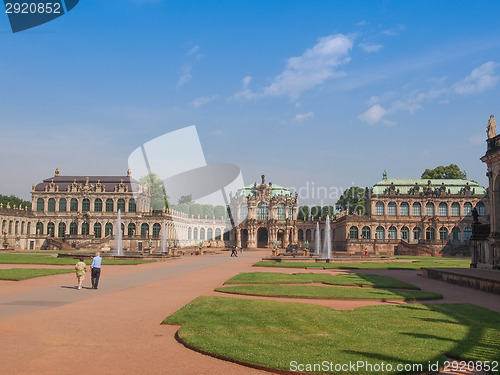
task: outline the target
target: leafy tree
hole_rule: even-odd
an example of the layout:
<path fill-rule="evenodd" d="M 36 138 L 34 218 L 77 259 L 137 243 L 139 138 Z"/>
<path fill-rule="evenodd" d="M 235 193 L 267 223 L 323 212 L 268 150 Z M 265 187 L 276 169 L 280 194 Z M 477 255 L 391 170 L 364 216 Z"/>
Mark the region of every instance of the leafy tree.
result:
<path fill-rule="evenodd" d="M 224 206 L 219 205 L 214 207 L 214 214 L 216 219 L 220 219 L 221 217 L 225 219 L 226 217 L 226 210 Z"/>
<path fill-rule="evenodd" d="M 334 207 L 332 206 L 325 206 L 323 207 L 322 208 L 322 212 L 321 216 L 324 220 L 328 216 L 331 218 L 335 217 L 334 216 Z"/>
<path fill-rule="evenodd" d="M 451 164 L 448 166 L 439 166 L 431 170 L 427 168 L 421 176 L 422 179 L 466 179 L 467 177 L 465 171 L 461 171 L 459 167 L 455 164 Z"/>
<path fill-rule="evenodd" d="M 176 205 L 172 207 L 173 209 L 186 214 L 189 214 L 189 210 L 190 206 L 186 203 L 182 203 L 177 205 Z"/>
<path fill-rule="evenodd" d="M 311 209 L 310 214 L 311 212 L 311 218 L 313 218 L 315 220 L 319 220 L 319 218 L 321 215 L 322 211 L 321 206 L 312 206 Z"/>
<path fill-rule="evenodd" d="M 300 220 L 304 220 L 304 218 L 307 220 L 309 216 L 309 207 L 307 206 L 300 206 L 297 213 L 297 219 Z"/>
<path fill-rule="evenodd" d="M 214 206 L 212 205 L 203 205 L 202 218 L 206 217 L 208 218 L 212 218 L 214 215 Z"/>
<path fill-rule="evenodd" d="M 182 203 L 189 204 L 193 203 L 192 195 L 191 194 L 189 195 L 184 195 L 179 198 L 178 203 L 179 204 L 184 204 Z"/>
<path fill-rule="evenodd" d="M 156 174 L 152 173 L 141 178 L 140 182 L 142 186 L 148 189 L 151 195 L 150 207 L 156 212 L 162 211 L 164 209 L 169 207 L 168 198 L 165 189 L 163 185 L 163 182 Z"/>
<path fill-rule="evenodd" d="M 195 203 L 194 203 L 189 206 L 189 215 L 192 217 L 197 218 L 198 216 L 202 217 L 203 212 L 203 208 L 202 205 Z"/>
<path fill-rule="evenodd" d="M 31 207 L 31 202 L 27 201 L 24 200 L 13 195 L 8 196 L 2 195 L 0 195 L 0 204 L 1 202 L 5 208 L 7 204 L 9 204 L 11 208 L 15 205 L 18 209 L 20 205 L 22 208 L 27 207 L 30 211 Z"/>
<path fill-rule="evenodd" d="M 360 212 L 364 213 L 365 209 L 365 193 L 363 188 L 355 186 L 351 186 L 350 188 L 346 189 L 342 195 L 336 203 L 336 209 L 340 211 L 348 210 L 349 214 L 357 213 Z"/>

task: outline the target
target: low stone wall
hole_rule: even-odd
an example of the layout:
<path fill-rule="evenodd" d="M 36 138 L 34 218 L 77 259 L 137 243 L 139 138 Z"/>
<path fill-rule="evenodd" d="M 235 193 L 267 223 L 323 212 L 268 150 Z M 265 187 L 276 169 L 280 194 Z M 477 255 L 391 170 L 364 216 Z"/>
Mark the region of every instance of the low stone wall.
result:
<path fill-rule="evenodd" d="M 470 275 L 445 269 L 422 268 L 422 275 L 429 278 L 447 282 L 452 284 L 469 287 L 496 294 L 500 294 L 500 279 L 496 279 L 478 276 L 479 275 Z"/>

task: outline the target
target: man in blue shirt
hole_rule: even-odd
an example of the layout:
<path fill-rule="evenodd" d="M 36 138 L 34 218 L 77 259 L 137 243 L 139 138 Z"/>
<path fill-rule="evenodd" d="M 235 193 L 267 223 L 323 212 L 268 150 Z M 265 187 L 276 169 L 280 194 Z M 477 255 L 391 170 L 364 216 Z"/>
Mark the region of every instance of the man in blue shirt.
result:
<path fill-rule="evenodd" d="M 91 266 L 91 277 L 92 289 L 97 289 L 99 281 L 101 269 L 101 265 L 102 259 L 99 252 L 96 252 L 95 256 L 92 261 Z"/>

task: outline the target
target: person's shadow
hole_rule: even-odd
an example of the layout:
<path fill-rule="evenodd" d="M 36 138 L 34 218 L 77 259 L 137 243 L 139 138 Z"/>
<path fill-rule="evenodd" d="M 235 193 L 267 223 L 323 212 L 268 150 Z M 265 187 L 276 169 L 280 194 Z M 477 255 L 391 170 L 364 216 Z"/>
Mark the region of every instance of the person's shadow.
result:
<path fill-rule="evenodd" d="M 61 286 L 61 288 L 69 289 L 73 289 L 78 290 L 78 287 L 76 286 Z M 91 289 L 91 287 L 86 287 L 82 286 L 82 289 Z"/>

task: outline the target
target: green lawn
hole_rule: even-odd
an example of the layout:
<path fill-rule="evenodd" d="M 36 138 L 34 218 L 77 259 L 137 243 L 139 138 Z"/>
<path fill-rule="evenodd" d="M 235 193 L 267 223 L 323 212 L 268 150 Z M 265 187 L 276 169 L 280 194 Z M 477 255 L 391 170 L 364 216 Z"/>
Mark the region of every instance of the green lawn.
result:
<path fill-rule="evenodd" d="M 325 307 L 305 304 L 217 297 L 199 297 L 163 321 L 167 324 L 181 324 L 179 335 L 187 344 L 210 354 L 261 366 L 284 370 L 292 370 L 293 361 L 298 364 L 314 364 L 326 361 L 338 364 L 361 361 L 374 365 L 382 362 L 392 365 L 393 369 L 384 373 L 397 373 L 396 366 L 400 364 L 423 364 L 421 373 L 426 372 L 429 361 L 443 363 L 447 355 L 477 361 L 500 361 L 500 314 L 474 305 L 466 304 L 451 304 L 423 305 L 419 304 L 363 307 L 352 311 L 338 311 Z M 324 373 L 380 373 L 358 367 L 357 371 L 313 371 Z"/>
<path fill-rule="evenodd" d="M 470 268 L 470 260 L 437 260 L 435 257 L 428 260 L 423 260 L 419 259 L 412 262 L 370 262 L 336 263 L 299 262 L 282 262 L 262 261 L 253 265 L 257 267 L 273 267 L 296 268 L 309 268 L 340 269 L 409 269 L 414 270 L 428 267 L 439 268 Z"/>
<path fill-rule="evenodd" d="M 71 258 L 58 258 L 46 255 L 26 254 L 0 254 L 0 264 L 39 264 L 62 265 L 75 265 L 78 261 L 78 255 L 75 253 L 75 259 Z M 131 265 L 154 262 L 154 260 L 125 260 L 103 259 L 102 264 L 105 265 Z M 86 264 L 90 264 L 91 260 L 88 258 L 84 259 Z"/>
<path fill-rule="evenodd" d="M 355 286 L 381 288 L 391 288 L 418 289 L 418 287 L 389 277 L 369 274 L 349 274 L 333 275 L 313 273 L 305 273 L 291 274 L 267 272 L 253 272 L 251 273 L 241 273 L 226 281 L 225 284 L 283 284 L 306 283 L 321 283 L 333 285 Z"/>
<path fill-rule="evenodd" d="M 6 269 L 0 270 L 0 280 L 11 280 L 15 281 L 44 276 L 68 273 L 74 273 L 74 270 L 66 269 L 40 269 L 18 268 L 13 269 Z"/>
<path fill-rule="evenodd" d="M 369 299 L 392 300 L 417 300 L 440 299 L 442 295 L 430 292 L 381 289 L 367 288 L 353 288 L 345 287 L 323 286 L 282 285 L 239 285 L 215 288 L 215 291 L 234 294 L 265 296 L 325 299 Z"/>

